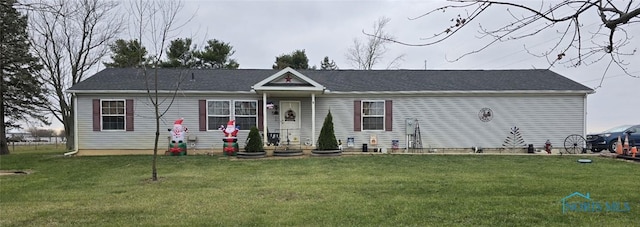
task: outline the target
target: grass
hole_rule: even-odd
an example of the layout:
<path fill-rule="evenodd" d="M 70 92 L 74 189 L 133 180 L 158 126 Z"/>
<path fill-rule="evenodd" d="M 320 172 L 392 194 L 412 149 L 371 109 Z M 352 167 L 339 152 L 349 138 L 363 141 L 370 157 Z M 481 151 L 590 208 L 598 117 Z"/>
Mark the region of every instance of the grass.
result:
<path fill-rule="evenodd" d="M 577 164 L 578 156 L 420 155 L 385 155 L 330 158 L 315 158 L 241 161 L 209 156 L 160 157 L 158 161 L 160 182 L 150 182 L 152 156 L 68 157 L 62 157 L 63 150 L 40 151 L 17 151 L 7 156 L 0 156 L 0 170 L 30 170 L 33 174 L 16 176 L 0 176 L 0 226 L 79 226 L 96 225 L 119 226 L 142 225 L 197 226 L 458 226 L 638 226 L 640 217 L 639 164 L 591 156 L 595 163 Z M 631 212 L 562 213 L 561 199 L 576 191 L 590 194 L 595 201 L 613 201 L 630 202 Z"/>

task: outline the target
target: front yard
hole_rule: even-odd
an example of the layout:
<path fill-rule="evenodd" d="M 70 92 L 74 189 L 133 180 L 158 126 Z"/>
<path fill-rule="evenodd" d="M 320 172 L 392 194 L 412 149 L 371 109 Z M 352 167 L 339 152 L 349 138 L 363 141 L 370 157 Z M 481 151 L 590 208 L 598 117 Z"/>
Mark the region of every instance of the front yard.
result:
<path fill-rule="evenodd" d="M 138 225 L 219 226 L 438 226 L 460 225 L 465 226 L 552 226 L 567 225 L 586 226 L 637 226 L 640 222 L 640 164 L 592 156 L 594 163 L 582 164 L 575 162 L 582 156 L 565 156 L 433 155 L 398 155 L 346 156 L 335 158 L 309 158 L 265 160 L 238 160 L 215 156 L 159 156 L 158 166 L 160 182 L 150 182 L 152 156 L 62 157 L 60 150 L 17 151 L 7 156 L 0 156 L 0 170 L 24 170 L 31 173 L 26 175 L 0 176 L 0 226 L 76 226 L 99 225 L 119 226 Z M 606 202 L 627 202 L 631 209 L 627 212 L 614 212 L 606 211 L 584 212 L 571 211 L 563 214 L 561 199 L 575 192 L 589 193 L 593 201 Z"/>

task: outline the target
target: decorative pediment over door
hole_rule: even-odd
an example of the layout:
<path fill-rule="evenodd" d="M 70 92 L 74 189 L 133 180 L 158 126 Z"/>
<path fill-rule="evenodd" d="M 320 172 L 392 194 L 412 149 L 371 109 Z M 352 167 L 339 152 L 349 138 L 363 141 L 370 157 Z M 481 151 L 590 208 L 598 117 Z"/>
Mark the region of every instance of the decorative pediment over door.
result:
<path fill-rule="evenodd" d="M 263 91 L 308 91 L 321 92 L 325 90 L 324 86 L 295 70 L 289 67 L 288 67 L 274 74 L 259 82 L 252 86 L 253 90 L 258 92 Z"/>

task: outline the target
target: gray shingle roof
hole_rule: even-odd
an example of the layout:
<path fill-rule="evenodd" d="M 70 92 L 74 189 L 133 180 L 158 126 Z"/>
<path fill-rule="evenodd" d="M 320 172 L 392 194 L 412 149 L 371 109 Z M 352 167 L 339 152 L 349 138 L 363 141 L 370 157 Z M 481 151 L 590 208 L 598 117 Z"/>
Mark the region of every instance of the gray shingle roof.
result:
<path fill-rule="evenodd" d="M 531 91 L 539 90 L 550 91 L 569 91 L 592 92 L 592 89 L 549 70 L 541 69 L 531 69 L 529 70 L 372 70 L 368 71 L 358 70 L 337 70 L 333 71 L 313 70 L 296 70 L 300 73 L 321 84 L 331 91 L 347 92 L 352 91 L 362 92 L 391 91 Z M 278 72 L 280 70 L 261 69 L 216 70 L 202 69 L 157 69 L 159 90 L 173 90 L 180 80 L 180 90 L 187 91 L 250 91 L 253 85 Z M 111 91 L 115 90 L 130 91 L 146 90 L 145 77 L 141 70 L 130 68 L 109 68 L 99 72 L 70 88 L 70 92 L 83 91 Z M 155 70 L 147 69 L 148 76 L 153 77 Z"/>

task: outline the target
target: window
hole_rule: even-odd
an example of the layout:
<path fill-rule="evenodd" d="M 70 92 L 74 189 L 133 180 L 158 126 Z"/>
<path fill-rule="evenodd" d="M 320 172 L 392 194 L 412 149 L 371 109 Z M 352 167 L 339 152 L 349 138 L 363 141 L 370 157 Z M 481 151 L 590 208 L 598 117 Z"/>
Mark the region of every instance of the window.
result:
<path fill-rule="evenodd" d="M 362 130 L 384 130 L 385 114 L 385 101 L 362 101 Z"/>
<path fill-rule="evenodd" d="M 221 125 L 226 126 L 230 119 L 235 119 L 236 123 L 236 126 L 239 126 L 241 130 L 249 130 L 253 125 L 257 127 L 258 111 L 258 101 L 233 101 L 233 111 L 231 108 L 232 101 L 207 101 L 207 115 L 208 121 L 207 130 L 217 130 Z"/>
<path fill-rule="evenodd" d="M 239 126 L 241 130 L 250 130 L 251 127 L 257 126 L 257 108 L 258 104 L 257 101 L 234 101 L 234 114 L 237 126 Z"/>
<path fill-rule="evenodd" d="M 125 100 L 102 100 L 101 103 L 102 130 L 125 130 Z"/>
<path fill-rule="evenodd" d="M 222 125 L 226 126 L 230 118 L 230 101 L 208 101 L 207 104 L 208 130 L 216 130 Z"/>

